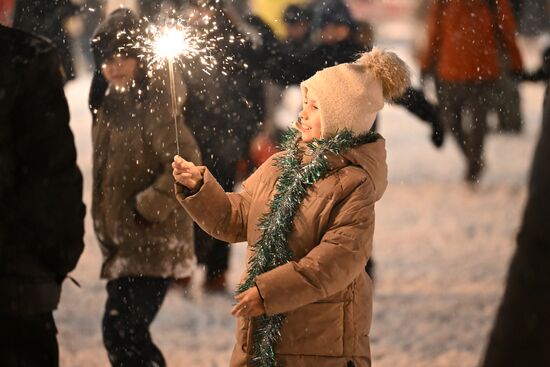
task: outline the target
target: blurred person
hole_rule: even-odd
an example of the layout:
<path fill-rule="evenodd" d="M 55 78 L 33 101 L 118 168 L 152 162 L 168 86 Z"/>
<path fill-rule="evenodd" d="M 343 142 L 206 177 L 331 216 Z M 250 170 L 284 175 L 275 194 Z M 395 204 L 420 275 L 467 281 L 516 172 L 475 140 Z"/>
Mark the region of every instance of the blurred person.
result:
<path fill-rule="evenodd" d="M 69 126 L 69 110 L 63 89 L 63 79 L 60 60 L 54 45 L 49 40 L 18 30 L 0 26 L 0 40 L 3 49 L 0 58 L 0 209 L 0 303 L 0 367 L 57 367 L 59 359 L 56 327 L 53 314 L 59 302 L 63 280 L 76 265 L 83 250 L 84 219 L 85 209 L 82 199 L 82 176 L 76 164 L 76 153 L 73 136 Z"/>
<path fill-rule="evenodd" d="M 252 141 L 250 145 L 250 159 L 256 169 L 274 153 L 278 151 L 277 144 L 281 139 L 284 133 L 290 126 L 291 121 L 295 115 L 299 110 L 300 104 L 299 100 L 295 103 L 288 103 L 294 94 L 300 94 L 298 85 L 283 86 L 275 83 L 269 83 L 272 93 L 271 97 L 268 101 L 273 107 L 271 114 L 264 122 L 261 131 Z M 310 19 L 309 8 L 291 4 L 283 11 L 283 19 L 286 31 L 286 36 L 279 44 L 274 47 L 275 53 L 266 57 L 278 64 L 282 55 L 288 55 L 293 58 L 300 59 L 305 56 L 309 49 Z M 269 70 L 281 70 L 277 64 L 268 68 L 266 79 L 271 79 L 271 74 Z M 282 111 L 289 107 L 293 110 L 290 112 L 290 117 L 281 121 L 281 114 L 286 115 L 287 111 Z"/>
<path fill-rule="evenodd" d="M 328 4 L 313 3 L 309 11 L 311 15 L 310 27 L 309 40 L 302 43 L 301 50 L 285 53 L 284 47 L 280 56 L 281 61 L 278 69 L 273 70 L 272 78 L 279 83 L 285 85 L 298 85 L 301 81 L 306 79 L 325 67 L 347 62 L 354 60 L 357 54 L 365 50 L 362 44 L 354 37 L 355 23 L 345 4 L 339 1 L 332 1 Z"/>
<path fill-rule="evenodd" d="M 301 7 L 297 5 L 290 5 L 284 10 L 283 19 L 286 31 L 286 36 L 283 43 L 286 46 L 284 51 L 291 54 L 294 52 L 298 52 L 303 49 L 305 45 L 309 42 L 309 38 L 311 29 L 311 15 L 309 9 L 305 7 Z"/>
<path fill-rule="evenodd" d="M 51 40 L 56 46 L 60 55 L 62 63 L 66 81 L 74 79 L 76 75 L 72 48 L 73 44 L 72 39 L 65 26 L 69 18 L 78 12 L 79 6 L 75 5 L 69 0 L 17 0 L 13 23 L 13 27 L 45 36 Z"/>
<path fill-rule="evenodd" d="M 193 24 L 198 27 L 210 27 L 214 21 L 218 26 L 210 34 L 212 38 L 219 38 L 212 54 L 219 64 L 207 73 L 199 69 L 193 70 L 186 77 L 189 90 L 187 103 L 184 112 L 185 119 L 196 138 L 201 151 L 204 163 L 210 168 L 226 191 L 232 191 L 236 181 L 236 174 L 242 162 L 249 159 L 250 144 L 253 137 L 257 135 L 265 115 L 265 107 L 264 85 L 266 76 L 264 72 L 274 38 L 268 27 L 257 18 L 237 18 L 226 2 L 213 0 L 192 0 L 186 10 Z M 210 292 L 227 292 L 226 273 L 228 269 L 230 247 L 224 242 L 209 236 L 197 227 L 197 253 L 199 261 L 205 265 L 206 275 L 203 290 Z M 257 36 L 259 28 L 262 38 L 256 39 L 249 37 L 245 30 L 249 30 Z"/>
<path fill-rule="evenodd" d="M 232 313 L 237 319 L 237 339 L 230 363 L 232 367 L 255 365 L 270 366 L 279 365 L 311 367 L 334 366 L 371 367 L 371 359 L 368 334 L 372 316 L 372 280 L 363 270 L 372 250 L 375 204 L 382 196 L 387 184 L 385 141 L 380 135 L 371 131 L 377 112 L 383 108 L 384 102 L 401 94 L 409 83 L 409 73 L 405 63 L 394 54 L 376 49 L 362 55 L 356 62 L 342 64 L 322 70 L 301 84 L 303 107 L 295 126 L 284 143 L 285 151 L 275 155 L 246 180 L 240 193 L 225 192 L 207 167 L 198 167 L 178 156 L 174 158 L 173 171 L 178 199 L 195 221 L 211 234 L 229 242 L 248 241 L 247 264 Z"/>
<path fill-rule="evenodd" d="M 355 21 L 352 17 L 346 5 L 342 1 L 334 0 L 324 4 L 318 4 L 314 6 L 312 21 L 312 39 L 315 44 L 314 48 L 309 55 L 308 62 L 316 62 L 312 69 L 319 70 L 325 67 L 347 62 L 354 59 L 360 52 L 365 51 L 364 46 L 355 36 L 357 29 L 357 25 Z"/>
<path fill-rule="evenodd" d="M 0 24 L 4 25 L 5 26 L 11 26 L 13 20 L 13 16 L 15 5 L 15 0 L 0 0 Z"/>
<path fill-rule="evenodd" d="M 515 41 L 515 22 L 508 0 L 496 1 L 493 12 L 488 0 L 433 0 L 430 6 L 428 18 L 428 32 L 427 45 L 421 56 L 421 69 L 423 74 L 432 73 L 437 77 L 439 108 L 442 123 L 446 129 L 450 129 L 466 161 L 467 168 L 464 177 L 467 182 L 473 184 L 478 183 L 485 165 L 484 144 L 487 129 L 487 114 L 490 108 L 495 105 L 495 95 L 498 80 L 502 77 L 504 71 L 500 61 L 501 56 L 508 59 L 510 64 L 510 73 L 520 74 L 522 70 L 522 60 Z M 503 53 L 499 53 L 497 37 L 503 40 Z"/>
<path fill-rule="evenodd" d="M 130 10 L 122 8 L 113 12 L 99 26 L 92 41 L 92 49 L 98 62 L 96 66 L 105 80 L 106 84 L 96 83 L 92 86 L 104 85 L 103 96 L 97 88 L 92 94 L 96 99 L 91 102 L 92 110 L 93 176 L 92 213 L 95 231 L 103 256 L 101 277 L 107 280 L 107 298 L 102 324 L 103 341 L 112 366 L 165 366 L 164 357 L 152 339 L 149 329 L 165 298 L 168 289 L 175 279 L 189 279 L 196 264 L 194 248 L 193 223 L 174 198 L 170 165 L 171 157 L 177 152 L 175 127 L 171 111 L 167 72 L 161 69 L 150 74 L 138 57 L 139 51 L 131 46 L 131 38 L 139 34 L 139 20 Z M 200 165 L 200 157 L 197 145 L 192 135 L 179 114 L 177 132 L 182 155 Z M 175 82 L 179 111 L 186 98 L 186 89 L 176 68 Z"/>
<path fill-rule="evenodd" d="M 529 77 L 534 81 L 544 80 L 547 84 L 543 110 L 542 127 L 531 168 L 528 197 L 517 239 L 517 246 L 510 265 L 506 283 L 506 289 L 499 308 L 483 359 L 482 367 L 550 366 L 550 320 L 547 313 L 550 308 L 550 276 L 548 269 L 550 262 L 550 230 L 548 226 L 548 218 L 550 218 L 550 167 L 547 162 L 550 155 L 550 49 L 545 50 L 543 66 L 534 74 Z"/>

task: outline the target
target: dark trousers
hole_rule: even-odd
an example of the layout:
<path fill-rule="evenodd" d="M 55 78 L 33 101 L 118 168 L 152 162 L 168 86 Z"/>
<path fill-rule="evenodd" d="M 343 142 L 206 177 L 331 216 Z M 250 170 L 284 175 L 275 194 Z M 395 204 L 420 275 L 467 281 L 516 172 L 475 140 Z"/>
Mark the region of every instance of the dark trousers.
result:
<path fill-rule="evenodd" d="M 57 336 L 56 338 L 57 331 L 53 317 L 52 312 L 48 312 L 39 314 L 27 315 L 0 314 L 0 366 L 5 367 L 57 367 L 59 364 Z"/>
<path fill-rule="evenodd" d="M 452 83 L 440 81 L 438 89 L 438 95 L 440 110 L 441 121 L 446 129 L 450 130 L 466 160 L 468 169 L 467 178 L 475 178 L 483 168 L 484 164 L 484 143 L 487 130 L 487 116 L 488 112 L 494 105 L 494 99 L 492 96 L 495 90 L 495 82 L 486 81 L 484 82 L 476 82 Z"/>
<path fill-rule="evenodd" d="M 127 277 L 109 281 L 106 286 L 108 295 L 103 320 L 103 339 L 112 367 L 146 367 L 155 366 L 162 367 L 166 365 L 163 355 L 154 343 L 150 334 L 149 328 L 156 316 L 165 298 L 171 280 L 162 278 L 144 277 Z"/>

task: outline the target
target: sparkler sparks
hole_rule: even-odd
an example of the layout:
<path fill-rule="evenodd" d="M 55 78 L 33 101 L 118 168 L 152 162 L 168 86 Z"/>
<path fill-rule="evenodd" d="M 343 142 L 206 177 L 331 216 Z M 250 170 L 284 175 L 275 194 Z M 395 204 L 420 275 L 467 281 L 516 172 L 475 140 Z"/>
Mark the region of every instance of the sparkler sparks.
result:
<path fill-rule="evenodd" d="M 163 69 L 167 65 L 169 74 L 169 84 L 171 96 L 171 110 L 174 123 L 176 138 L 177 154 L 180 154 L 178 123 L 177 98 L 175 84 L 174 69 L 175 63 L 183 68 L 188 68 L 188 63 L 200 63 L 200 68 L 207 73 L 218 64 L 211 53 L 213 47 L 209 41 L 207 34 L 201 36 L 192 28 L 185 25 L 181 19 L 170 19 L 164 26 L 160 27 L 152 25 L 146 28 L 143 34 L 133 46 L 138 48 L 144 52 L 139 56 L 146 59 L 147 64 L 150 69 Z M 192 73 L 189 69 L 187 73 Z"/>
<path fill-rule="evenodd" d="M 188 52 L 193 53 L 194 50 L 190 41 L 189 37 L 186 37 L 185 30 L 179 30 L 175 28 L 165 28 L 158 38 L 154 40 L 154 44 L 155 54 L 160 58 L 173 59 L 179 55 L 183 55 Z"/>
<path fill-rule="evenodd" d="M 213 55 L 215 48 L 215 40 L 210 35 L 211 30 L 205 29 L 201 32 L 196 29 L 185 24 L 184 20 L 178 18 L 174 19 L 170 19 L 165 25 L 161 26 L 151 25 L 145 28 L 144 32 L 135 43 L 134 47 L 139 48 L 143 53 L 139 56 L 145 59 L 149 68 L 156 69 L 163 69 L 167 63 L 174 63 L 191 73 L 190 69 L 199 69 L 207 73 L 217 66 L 218 62 Z"/>
<path fill-rule="evenodd" d="M 140 22 L 140 31 L 128 36 L 132 40 L 127 46 L 140 51 L 139 58 L 144 60 L 151 76 L 157 70 L 168 68 L 169 86 L 171 95 L 171 110 L 175 128 L 177 149 L 178 156 L 180 151 L 178 133 L 178 115 L 174 71 L 176 66 L 186 70 L 187 74 L 191 76 L 195 71 L 201 71 L 208 75 L 212 73 L 214 69 L 219 69 L 222 75 L 227 75 L 224 69 L 234 62 L 229 55 L 218 61 L 214 55 L 219 54 L 220 41 L 224 42 L 224 36 L 220 34 L 217 24 L 207 15 L 199 16 L 196 12 L 187 19 L 173 18 L 168 19 L 164 25 L 160 26 L 152 24 L 144 17 Z M 234 42 L 235 36 L 229 34 L 230 39 Z"/>

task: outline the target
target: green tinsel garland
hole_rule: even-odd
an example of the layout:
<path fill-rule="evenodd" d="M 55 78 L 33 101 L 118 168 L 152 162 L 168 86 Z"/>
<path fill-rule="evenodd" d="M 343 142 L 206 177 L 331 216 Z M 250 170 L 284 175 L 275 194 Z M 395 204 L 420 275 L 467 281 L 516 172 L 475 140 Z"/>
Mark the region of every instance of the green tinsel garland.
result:
<path fill-rule="evenodd" d="M 294 227 L 293 219 L 307 193 L 307 189 L 329 172 L 330 166 L 325 155 L 327 151 L 337 155 L 353 147 L 376 141 L 381 135 L 371 132 L 356 137 L 348 130 L 344 130 L 329 139 L 317 139 L 307 144 L 308 154 L 312 156 L 312 161 L 302 166 L 302 159 L 305 152 L 300 146 L 300 132 L 295 129 L 289 129 L 283 140 L 282 148 L 287 152 L 274 163 L 280 168 L 281 173 L 277 180 L 274 198 L 269 204 L 269 212 L 263 215 L 260 219 L 258 227 L 263 233 L 253 250 L 254 254 L 250 260 L 247 279 L 237 288 L 237 293 L 241 293 L 253 287 L 257 276 L 293 260 L 294 256 L 288 245 L 288 236 Z M 263 315 L 255 319 L 255 330 L 253 348 L 253 363 L 258 367 L 277 367 L 275 348 L 281 336 L 280 332 L 284 319 L 283 313 L 272 316 Z"/>

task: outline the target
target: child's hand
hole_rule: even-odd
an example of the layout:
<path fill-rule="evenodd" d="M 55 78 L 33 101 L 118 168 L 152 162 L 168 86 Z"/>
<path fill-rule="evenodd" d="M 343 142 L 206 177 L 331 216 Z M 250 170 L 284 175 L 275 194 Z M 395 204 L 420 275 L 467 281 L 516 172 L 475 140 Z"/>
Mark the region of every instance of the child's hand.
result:
<path fill-rule="evenodd" d="M 184 186 L 193 191 L 199 188 L 202 184 L 203 179 L 202 174 L 198 167 L 194 165 L 194 163 L 187 161 L 180 156 L 176 155 L 172 164 L 173 170 L 173 176 L 178 183 Z"/>
<path fill-rule="evenodd" d="M 263 300 L 260 295 L 258 288 L 255 286 L 242 293 L 238 294 L 235 298 L 238 302 L 231 311 L 231 314 L 236 317 L 256 317 L 265 314 L 265 309 L 264 305 Z"/>

